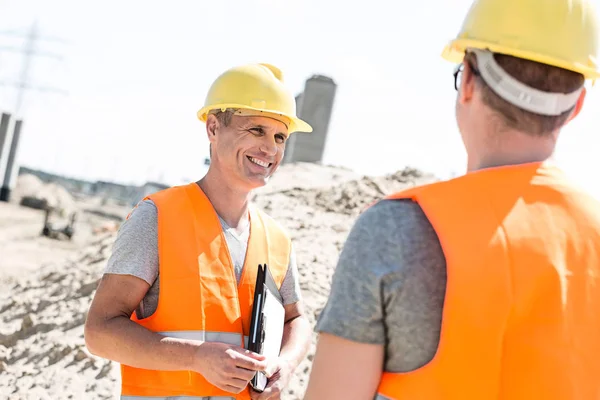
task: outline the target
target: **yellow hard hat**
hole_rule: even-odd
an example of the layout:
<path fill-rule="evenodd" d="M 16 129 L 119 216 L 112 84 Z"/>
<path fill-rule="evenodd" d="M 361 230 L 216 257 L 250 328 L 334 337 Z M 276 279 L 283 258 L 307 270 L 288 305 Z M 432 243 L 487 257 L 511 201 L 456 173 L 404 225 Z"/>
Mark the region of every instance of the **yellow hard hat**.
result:
<path fill-rule="evenodd" d="M 206 122 L 208 113 L 213 110 L 239 109 L 241 115 L 247 115 L 268 116 L 279 120 L 286 124 L 290 133 L 298 131 L 305 132 L 312 132 L 312 126 L 297 117 L 295 98 L 283 83 L 282 72 L 277 68 L 269 64 L 248 64 L 234 67 L 226 71 L 215 80 L 210 88 L 206 97 L 204 107 L 198 111 L 197 115 L 201 121 Z"/>
<path fill-rule="evenodd" d="M 475 0 L 472 5 L 464 21 L 458 36 L 445 47 L 442 56 L 449 61 L 461 64 L 466 49 L 471 48 L 505 54 L 546 64 L 581 73 L 588 79 L 594 80 L 600 77 L 599 52 L 600 31 L 598 17 L 590 0 Z"/>

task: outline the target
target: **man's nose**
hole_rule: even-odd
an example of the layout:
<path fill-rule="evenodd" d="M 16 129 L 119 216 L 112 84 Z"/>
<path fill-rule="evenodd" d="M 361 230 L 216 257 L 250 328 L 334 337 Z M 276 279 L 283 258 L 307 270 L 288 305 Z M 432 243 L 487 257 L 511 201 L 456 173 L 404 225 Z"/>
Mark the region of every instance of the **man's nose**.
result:
<path fill-rule="evenodd" d="M 262 142 L 260 148 L 261 151 L 266 154 L 270 156 L 274 156 L 276 155 L 278 151 L 278 147 L 276 143 L 274 138 L 266 137 L 264 137 Z"/>

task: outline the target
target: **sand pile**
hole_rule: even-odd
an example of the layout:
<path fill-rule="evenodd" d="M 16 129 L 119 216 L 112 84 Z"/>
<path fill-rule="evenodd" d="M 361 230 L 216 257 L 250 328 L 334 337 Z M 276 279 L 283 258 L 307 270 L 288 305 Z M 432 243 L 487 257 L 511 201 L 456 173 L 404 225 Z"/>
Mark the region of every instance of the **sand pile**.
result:
<path fill-rule="evenodd" d="M 109 256 L 114 234 L 107 234 L 86 247 L 77 257 L 60 264 L 47 265 L 19 282 L 0 288 L 0 393 L 11 399 L 114 399 L 119 390 L 119 369 L 118 364 L 90 356 L 84 346 L 83 331 L 85 316 L 102 270 Z M 256 196 L 255 202 L 288 229 L 295 243 L 300 269 L 300 285 L 303 291 L 308 317 L 313 325 L 326 300 L 333 270 L 347 234 L 359 212 L 367 205 L 387 194 L 418 182 L 433 181 L 433 177 L 408 169 L 383 177 L 361 177 L 346 170 L 302 164 L 286 166 L 281 169 L 269 188 Z M 299 367 L 283 398 L 289 400 L 301 399 L 305 389 L 317 337 L 313 334 L 313 341 L 308 357 Z M 302 175 L 318 176 L 320 169 L 333 183 L 326 187 L 323 179 L 303 180 Z"/>
<path fill-rule="evenodd" d="M 103 237 L 92 243 L 75 258 L 60 263 L 47 265 L 0 292 L 0 398 L 22 399 L 109 399 L 114 393 L 114 378 L 108 377 L 118 365 L 90 356 L 85 349 L 83 335 L 83 326 L 90 301 L 97 285 L 104 262 L 108 256 L 114 236 Z"/>
<path fill-rule="evenodd" d="M 55 183 L 45 183 L 35 176 L 30 174 L 25 174 L 18 177 L 16 186 L 11 195 L 11 202 L 21 204 L 25 206 L 38 209 L 53 208 L 63 215 L 68 215 L 76 210 L 76 205 L 72 195 L 62 186 Z"/>
<path fill-rule="evenodd" d="M 312 207 L 328 212 L 340 213 L 355 216 L 359 214 L 364 208 L 387 194 L 395 192 L 419 182 L 433 180 L 434 178 L 410 167 L 392 174 L 380 177 L 373 177 L 365 176 L 359 179 L 346 182 L 331 187 L 327 189 L 299 187 L 279 192 L 287 197 L 295 198 Z"/>
<path fill-rule="evenodd" d="M 16 185 L 12 193 L 11 198 L 19 200 L 25 196 L 32 196 L 39 191 L 44 186 L 44 182 L 36 176 L 32 174 L 24 174 L 18 176 Z"/>
<path fill-rule="evenodd" d="M 340 167 L 316 164 L 312 163 L 299 162 L 292 164 L 285 164 L 280 167 L 275 175 L 271 177 L 268 185 L 262 187 L 256 190 L 257 195 L 276 192 L 280 192 L 287 189 L 291 189 L 296 187 L 309 188 L 323 188 L 349 181 L 358 179 L 362 176 L 349 169 Z"/>

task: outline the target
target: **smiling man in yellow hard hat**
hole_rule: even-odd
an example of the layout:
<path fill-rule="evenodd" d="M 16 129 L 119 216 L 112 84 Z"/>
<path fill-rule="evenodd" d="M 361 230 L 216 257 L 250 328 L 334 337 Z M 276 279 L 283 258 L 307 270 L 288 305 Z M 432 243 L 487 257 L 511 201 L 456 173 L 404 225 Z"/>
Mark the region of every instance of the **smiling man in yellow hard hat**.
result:
<path fill-rule="evenodd" d="M 226 71 L 215 80 L 197 117 L 205 123 L 210 146 L 211 162 L 207 175 L 197 182 L 160 191 L 141 201 L 120 228 L 114 247 L 90 309 L 85 327 L 86 344 L 92 353 L 121 363 L 122 400 L 181 398 L 192 399 L 279 399 L 293 372 L 307 352 L 311 330 L 303 313 L 294 248 L 287 232 L 270 217 L 250 204 L 251 191 L 266 184 L 281 163 L 287 139 L 295 131 L 311 132 L 311 127 L 296 116 L 295 99 L 282 82 L 281 71 L 268 63 L 239 66 Z M 266 283 L 280 299 L 285 309 L 284 335 L 279 359 L 271 360 L 245 350 L 249 332 L 255 283 L 259 264 L 267 264 L 269 273 Z M 250 390 L 248 383 L 258 370 L 270 376 L 266 390 L 261 393 Z"/>
<path fill-rule="evenodd" d="M 600 203 L 575 185 L 551 160 L 561 128 L 581 111 L 585 96 L 584 81 L 600 78 L 598 17 L 589 0 L 476 0 L 470 9 L 459 34 L 444 51 L 444 58 L 460 64 L 454 76 L 457 95 L 455 108 L 458 127 L 468 155 L 467 173 L 460 177 L 414 188 L 387 197 L 364 212 L 351 230 L 335 271 L 330 297 L 318 321 L 319 340 L 305 400 L 435 399 L 478 400 L 567 400 L 598 399 L 600 390 Z"/>

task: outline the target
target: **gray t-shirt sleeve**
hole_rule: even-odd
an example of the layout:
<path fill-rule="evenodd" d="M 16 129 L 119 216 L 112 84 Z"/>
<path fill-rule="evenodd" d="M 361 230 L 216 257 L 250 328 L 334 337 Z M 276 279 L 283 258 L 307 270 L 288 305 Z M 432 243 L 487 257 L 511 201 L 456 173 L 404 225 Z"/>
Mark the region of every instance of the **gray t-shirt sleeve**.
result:
<path fill-rule="evenodd" d="M 376 209 L 370 208 L 365 213 L 361 214 L 349 233 L 341 253 L 332 278 L 331 290 L 326 305 L 319 316 L 315 330 L 319 332 L 326 332 L 355 341 L 374 344 L 385 344 L 385 328 L 383 318 L 383 304 L 381 294 L 381 282 L 386 270 L 376 265 L 381 264 L 374 259 L 380 256 L 381 242 L 386 233 L 379 224 L 379 216 Z"/>
<path fill-rule="evenodd" d="M 156 207 L 152 201 L 146 200 L 141 202 L 133 210 L 129 218 L 124 221 L 120 227 L 112 249 L 112 253 L 105 268 L 105 273 L 132 275 L 142 279 L 152 286 L 158 275 L 158 235 L 157 231 L 158 217 Z"/>
<path fill-rule="evenodd" d="M 333 278 L 330 295 L 325 307 L 319 316 L 316 328 L 316 332 L 326 332 L 358 342 L 385 345 L 385 371 L 406 372 L 423 366 L 433 358 L 438 347 L 446 283 L 446 269 L 445 258 L 437 235 L 420 206 L 409 200 L 384 200 L 367 209 L 357 220 L 350 232 L 340 256 Z"/>
<path fill-rule="evenodd" d="M 279 290 L 283 300 L 283 304 L 286 305 L 296 303 L 302 299 L 298 276 L 299 275 L 298 270 L 296 259 L 296 255 L 293 243 L 292 244 L 288 269 L 281 286 Z"/>

